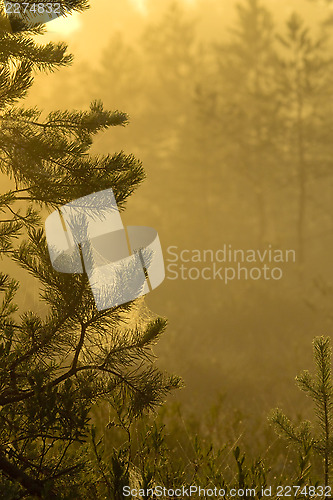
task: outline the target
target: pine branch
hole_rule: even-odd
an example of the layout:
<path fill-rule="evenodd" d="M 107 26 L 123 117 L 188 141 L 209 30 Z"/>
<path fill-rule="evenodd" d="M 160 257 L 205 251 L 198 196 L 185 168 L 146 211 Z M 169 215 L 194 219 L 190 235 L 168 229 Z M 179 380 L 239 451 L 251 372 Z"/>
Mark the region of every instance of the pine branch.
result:
<path fill-rule="evenodd" d="M 0 469 L 8 476 L 13 480 L 19 482 L 30 494 L 39 498 L 42 498 L 43 492 L 43 486 L 41 482 L 30 477 L 25 472 L 5 458 L 4 454 L 0 452 Z M 49 492 L 49 498 L 56 500 L 56 497 L 53 492 Z"/>
<path fill-rule="evenodd" d="M 308 371 L 304 371 L 300 376 L 296 377 L 297 384 L 314 402 L 317 419 L 321 432 L 318 438 L 313 438 L 311 432 L 311 426 L 309 422 L 302 422 L 298 428 L 296 429 L 289 419 L 278 409 L 273 411 L 270 419 L 275 425 L 276 430 L 279 435 L 298 447 L 302 446 L 304 450 L 304 455 L 306 458 L 311 447 L 318 454 L 323 457 L 324 467 L 324 484 L 328 487 L 331 462 L 333 454 L 331 431 L 333 408 L 332 400 L 333 390 L 331 372 L 331 356 L 330 337 L 316 337 L 313 341 L 313 352 L 316 368 L 316 372 L 315 376 L 311 375 Z"/>

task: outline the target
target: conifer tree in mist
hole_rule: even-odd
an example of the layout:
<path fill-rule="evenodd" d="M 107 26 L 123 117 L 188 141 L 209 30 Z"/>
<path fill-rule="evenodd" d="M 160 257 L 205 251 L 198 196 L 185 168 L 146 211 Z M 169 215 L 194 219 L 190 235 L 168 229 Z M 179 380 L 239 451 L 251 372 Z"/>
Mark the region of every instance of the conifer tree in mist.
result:
<path fill-rule="evenodd" d="M 136 158 L 123 152 L 97 157 L 89 153 L 95 134 L 112 126 L 123 126 L 128 122 L 125 113 L 105 111 L 101 102 L 93 102 L 88 111 L 54 111 L 44 118 L 39 108 L 24 108 L 21 103 L 33 82 L 33 72 L 55 70 L 71 63 L 65 43 L 40 44 L 36 41 L 46 28 L 40 25 L 31 26 L 19 19 L 13 19 L 10 26 L 3 10 L 0 20 L 0 167 L 3 179 L 11 183 L 11 190 L 1 193 L 0 247 L 1 259 L 0 288 L 1 297 L 0 310 L 0 495 L 1 499 L 28 498 L 99 498 L 100 482 L 94 473 L 93 461 L 88 448 L 91 437 L 90 411 L 94 404 L 106 401 L 116 414 L 123 416 L 129 424 L 145 412 L 160 404 L 167 393 L 180 385 L 178 377 L 166 376 L 154 367 L 151 347 L 165 328 L 165 321 L 147 314 L 143 319 L 136 301 L 105 311 L 97 311 L 86 275 L 57 273 L 51 266 L 42 225 L 42 209 L 56 209 L 63 204 L 88 194 L 112 187 L 120 209 L 144 177 L 142 165 Z M 27 283 L 8 274 L 8 261 L 13 261 L 38 281 L 46 313 L 42 316 L 20 309 L 16 292 Z M 64 0 L 63 5 L 68 14 L 87 8 L 85 0 Z"/>

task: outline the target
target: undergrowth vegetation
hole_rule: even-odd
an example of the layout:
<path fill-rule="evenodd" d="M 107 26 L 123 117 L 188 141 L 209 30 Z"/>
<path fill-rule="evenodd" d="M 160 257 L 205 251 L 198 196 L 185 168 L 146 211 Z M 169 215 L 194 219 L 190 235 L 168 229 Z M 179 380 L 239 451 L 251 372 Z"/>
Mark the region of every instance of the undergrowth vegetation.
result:
<path fill-rule="evenodd" d="M 162 486 L 171 491 L 181 487 L 187 488 L 191 485 L 199 485 L 204 489 L 223 489 L 228 493 L 223 498 L 263 498 L 262 489 L 272 488 L 270 498 L 281 498 L 281 488 L 291 487 L 291 492 L 285 491 L 286 495 L 295 498 L 326 498 L 325 494 L 331 490 L 323 488 L 329 485 L 330 467 L 332 456 L 332 390 L 330 337 L 316 337 L 313 342 L 315 369 L 314 376 L 306 371 L 296 378 L 296 383 L 310 398 L 316 414 L 314 421 L 304 421 L 300 418 L 294 423 L 279 409 L 273 410 L 266 420 L 244 414 L 228 406 L 227 401 L 222 395 L 215 405 L 199 414 L 192 414 L 182 410 L 181 405 L 170 403 L 162 407 L 158 413 L 131 424 L 117 417 L 117 413 L 111 409 L 107 423 L 105 419 L 106 407 L 95 409 L 93 438 L 94 460 L 98 467 L 100 478 L 98 495 L 107 490 L 113 499 L 123 498 L 122 488 L 128 484 L 137 491 L 152 489 L 157 486 Z M 231 490 L 244 491 L 244 495 L 229 496 Z M 255 496 L 251 495 L 250 490 L 255 490 Z M 146 498 L 155 498 L 153 493 Z"/>

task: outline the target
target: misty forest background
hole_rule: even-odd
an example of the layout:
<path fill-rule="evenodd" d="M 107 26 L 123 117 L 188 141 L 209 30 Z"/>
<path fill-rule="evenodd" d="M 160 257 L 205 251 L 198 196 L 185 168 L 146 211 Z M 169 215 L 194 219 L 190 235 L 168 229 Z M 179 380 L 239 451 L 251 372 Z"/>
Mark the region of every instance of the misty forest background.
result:
<path fill-rule="evenodd" d="M 332 100 L 333 84 L 330 4 L 307 1 L 295 2 L 261 2 L 245 0 L 241 3 L 206 1 L 190 6 L 164 1 L 147 3 L 149 15 L 143 15 L 124 1 L 121 12 L 114 2 L 105 8 L 94 6 L 91 11 L 80 15 L 81 22 L 89 21 L 95 28 L 83 25 L 70 47 L 76 57 L 73 65 L 51 75 L 38 75 L 26 102 L 44 109 L 86 109 L 93 98 L 101 99 L 106 108 L 123 110 L 131 116 L 129 126 L 104 132 L 95 140 L 94 149 L 99 154 L 124 149 L 142 160 L 147 177 L 137 193 L 129 199 L 123 217 L 124 223 L 149 225 L 158 229 L 165 256 L 167 246 L 175 245 L 182 249 L 218 249 L 229 243 L 235 248 L 266 248 L 269 243 L 276 248 L 297 250 L 297 264 L 285 264 L 282 281 L 233 282 L 168 280 L 146 298 L 149 308 L 168 319 L 169 329 L 156 348 L 160 363 L 185 378 L 186 388 L 173 397 L 186 402 L 195 411 L 213 402 L 217 393 L 226 393 L 229 403 L 251 413 L 263 413 L 277 403 L 294 410 L 305 410 L 292 382 L 296 373 L 311 362 L 311 339 L 318 334 L 329 333 L 332 326 L 332 247 L 333 125 Z M 38 293 L 26 290 L 26 304 L 40 307 Z M 98 36 L 96 26 L 104 12 L 108 19 Z M 82 54 L 90 44 L 89 59 L 82 61 Z"/>
<path fill-rule="evenodd" d="M 312 418 L 309 402 L 294 384 L 295 375 L 303 369 L 312 367 L 311 341 L 315 335 L 329 335 L 332 330 L 333 254 L 333 57 L 333 2 L 302 0 L 263 0 L 177 2 L 146 1 L 146 10 L 137 10 L 130 1 L 97 2 L 88 13 L 80 14 L 81 28 L 66 38 L 75 56 L 73 66 L 49 75 L 38 74 L 25 102 L 49 112 L 53 109 L 87 109 L 92 99 L 101 99 L 107 109 L 117 109 L 130 115 L 130 126 L 103 132 L 95 142 L 92 150 L 97 153 L 124 150 L 142 160 L 148 178 L 129 200 L 122 216 L 125 224 L 151 226 L 158 230 L 164 252 L 169 245 L 190 249 L 218 249 L 229 243 L 235 248 L 265 249 L 270 243 L 274 248 L 297 250 L 297 263 L 283 265 L 284 276 L 281 281 L 233 281 L 226 286 L 222 281 L 167 281 L 146 298 L 149 309 L 168 319 L 168 329 L 154 350 L 160 366 L 183 377 L 185 387 L 169 396 L 164 413 L 173 412 L 173 421 L 184 422 L 175 407 L 181 403 L 182 413 L 195 426 L 204 425 L 212 440 L 234 443 L 240 441 L 254 455 L 275 446 L 276 454 L 283 454 L 266 419 L 269 409 L 279 406 L 296 418 Z M 20 291 L 25 307 L 42 311 L 38 286 L 22 275 L 29 285 Z M 211 418 L 219 420 L 223 432 L 214 434 Z M 44 37 L 64 39 L 64 35 L 49 34 Z M 280 465 L 284 467 L 289 459 L 284 455 Z"/>

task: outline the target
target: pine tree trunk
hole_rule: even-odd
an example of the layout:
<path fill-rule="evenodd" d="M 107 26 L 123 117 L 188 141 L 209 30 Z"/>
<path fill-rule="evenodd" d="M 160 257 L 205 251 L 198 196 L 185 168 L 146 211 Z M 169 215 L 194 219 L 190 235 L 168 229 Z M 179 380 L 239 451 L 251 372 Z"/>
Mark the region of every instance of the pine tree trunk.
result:
<path fill-rule="evenodd" d="M 306 169 L 304 145 L 303 116 L 303 99 L 301 94 L 299 77 L 298 76 L 297 87 L 297 138 L 297 146 L 298 168 L 299 194 L 298 219 L 297 224 L 298 244 L 299 260 L 301 264 L 303 264 L 304 258 L 304 243 L 305 221 L 306 197 Z"/>

